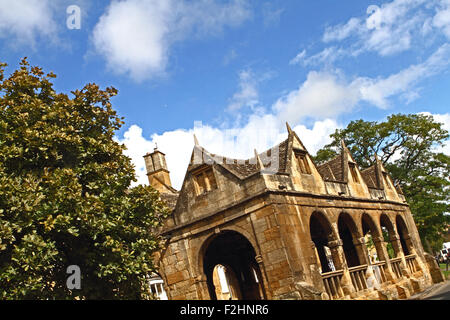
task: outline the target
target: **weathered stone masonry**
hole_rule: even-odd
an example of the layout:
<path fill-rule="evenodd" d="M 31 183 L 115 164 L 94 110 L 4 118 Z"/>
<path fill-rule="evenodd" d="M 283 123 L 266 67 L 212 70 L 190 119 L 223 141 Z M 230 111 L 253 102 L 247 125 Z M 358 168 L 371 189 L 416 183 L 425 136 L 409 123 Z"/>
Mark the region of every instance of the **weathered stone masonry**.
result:
<path fill-rule="evenodd" d="M 214 273 L 218 264 L 225 267 L 230 284 L 230 293 L 233 299 L 392 299 L 405 298 L 439 280 L 432 259 L 427 259 L 409 208 L 400 189 L 395 187 L 380 161 L 368 169 L 360 171 L 347 148 L 343 144 L 341 155 L 317 167 L 294 131 L 288 126 L 288 138 L 276 147 L 245 161 L 218 157 L 209 153 L 196 142 L 181 190 L 177 191 L 171 187 L 164 154 L 157 150 L 145 156 L 150 184 L 156 187 L 173 210 L 161 233 L 166 240 L 165 249 L 158 253 L 157 259 L 169 299 L 214 299 L 222 297 Z"/>

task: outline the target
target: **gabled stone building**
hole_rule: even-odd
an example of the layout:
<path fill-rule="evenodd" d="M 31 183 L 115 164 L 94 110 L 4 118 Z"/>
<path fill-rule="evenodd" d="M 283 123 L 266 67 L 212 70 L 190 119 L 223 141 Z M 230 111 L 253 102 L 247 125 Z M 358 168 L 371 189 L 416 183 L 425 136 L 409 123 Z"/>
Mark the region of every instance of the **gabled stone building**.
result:
<path fill-rule="evenodd" d="M 161 232 L 166 241 L 165 249 L 158 253 L 157 260 L 169 299 L 215 299 L 223 297 L 238 299 L 386 299 L 405 298 L 441 279 L 434 262 L 424 251 L 409 208 L 400 189 L 395 186 L 379 159 L 371 168 L 360 171 L 347 148 L 343 144 L 341 154 L 324 164 L 317 166 L 294 131 L 287 125 L 288 139 L 267 151 L 246 160 L 224 158 L 210 153 L 200 146 L 195 136 L 195 145 L 182 187 L 179 192 L 172 188 L 164 154 L 157 150 L 145 156 L 149 180 L 173 210 Z M 215 271 L 218 265 L 226 274 L 230 289 L 226 296 L 219 292 Z"/>

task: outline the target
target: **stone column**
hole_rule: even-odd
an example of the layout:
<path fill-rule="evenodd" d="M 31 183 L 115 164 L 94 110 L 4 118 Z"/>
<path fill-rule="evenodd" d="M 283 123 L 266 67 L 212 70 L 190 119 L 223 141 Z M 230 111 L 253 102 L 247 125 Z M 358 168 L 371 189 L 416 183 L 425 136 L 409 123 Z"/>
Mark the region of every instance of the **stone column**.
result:
<path fill-rule="evenodd" d="M 404 257 L 403 251 L 401 245 L 400 239 L 397 233 L 393 234 L 390 234 L 389 237 L 390 242 L 392 245 L 397 258 L 402 256 Z"/>
<path fill-rule="evenodd" d="M 366 265 L 370 264 L 370 260 L 368 254 L 367 246 L 366 246 L 364 237 L 359 238 L 353 239 L 353 243 L 357 252 L 360 263 L 360 265 Z"/>
<path fill-rule="evenodd" d="M 346 268 L 347 268 L 346 260 L 345 259 L 345 255 L 342 247 L 343 243 L 341 239 L 336 239 L 338 240 L 332 240 L 328 241 L 328 246 L 330 249 L 333 260 L 333 262 L 335 265 L 336 270 L 340 270 Z"/>
<path fill-rule="evenodd" d="M 381 236 L 375 237 L 377 236 L 372 236 L 372 240 L 374 244 L 377 254 L 379 262 L 380 261 L 386 261 L 386 263 L 389 259 L 387 249 L 384 243 L 384 238 Z"/>
<path fill-rule="evenodd" d="M 315 286 L 323 292 L 327 291 L 326 290 L 322 280 L 321 269 L 320 261 L 317 256 L 317 249 L 315 244 L 312 240 L 310 243 L 311 252 L 312 252 L 310 255 L 308 264 L 312 282 Z"/>
<path fill-rule="evenodd" d="M 264 290 L 262 295 L 264 299 L 271 299 L 271 291 L 266 272 L 262 257 L 261 255 L 256 255 L 255 257 L 255 261 L 257 262 L 260 273 L 262 277 L 262 285 Z"/>
<path fill-rule="evenodd" d="M 408 233 L 404 238 L 406 245 L 407 245 L 411 255 L 415 255 L 415 259 L 413 263 L 418 271 L 422 271 L 426 270 L 425 264 L 424 263 L 422 259 L 422 256 L 418 254 L 418 251 L 414 245 L 413 239 L 412 239 L 410 234 Z"/>
<path fill-rule="evenodd" d="M 341 284 L 343 291 L 345 295 L 349 295 L 355 291 L 351 279 L 346 260 L 345 255 L 343 248 L 343 243 L 341 239 L 334 240 L 328 241 L 328 245 L 332 254 L 334 265 L 335 263 L 336 270 L 343 270 L 343 274 Z"/>
<path fill-rule="evenodd" d="M 403 276 L 409 276 L 408 269 L 407 271 L 405 256 L 402 248 L 400 238 L 396 231 L 395 234 L 389 236 L 390 241 L 394 249 L 397 258 L 401 257 L 402 262 L 401 265 L 401 272 Z"/>
<path fill-rule="evenodd" d="M 384 260 L 386 264 L 385 273 L 386 277 L 388 281 L 392 281 L 395 279 L 391 266 L 387 249 L 386 244 L 383 237 L 379 236 L 380 237 L 372 237 L 372 239 L 376 248 L 377 253 L 379 256 L 379 260 L 382 261 Z"/>
<path fill-rule="evenodd" d="M 406 234 L 408 235 L 405 235 L 404 239 L 409 251 L 410 251 L 410 254 L 413 254 L 417 255 L 417 253 L 416 249 L 413 244 L 410 234 Z"/>
<path fill-rule="evenodd" d="M 203 274 L 198 276 L 195 279 L 194 285 L 196 286 L 197 290 L 198 299 L 201 300 L 211 300 L 211 298 L 209 294 L 209 291 L 207 283 L 207 279 L 206 275 Z"/>

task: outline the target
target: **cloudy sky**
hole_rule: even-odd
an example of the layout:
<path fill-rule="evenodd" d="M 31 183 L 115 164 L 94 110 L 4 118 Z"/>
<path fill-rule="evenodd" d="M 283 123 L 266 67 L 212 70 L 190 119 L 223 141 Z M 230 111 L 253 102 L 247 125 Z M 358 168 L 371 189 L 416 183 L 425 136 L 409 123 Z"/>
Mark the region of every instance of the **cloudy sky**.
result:
<path fill-rule="evenodd" d="M 0 61 L 9 63 L 8 72 L 16 68 L 21 58 L 27 56 L 31 62 L 57 74 L 56 89 L 67 93 L 89 82 L 116 87 L 120 94 L 113 98 L 113 105 L 126 122 L 123 128 L 117 132 L 117 140 L 126 144 L 128 153 L 135 165 L 139 183 L 147 183 L 142 156 L 157 145 L 166 156 L 174 187 L 180 188 L 194 143 L 194 131 L 202 146 L 212 152 L 235 158 L 251 158 L 255 148 L 261 152 L 284 139 L 286 135 L 285 121 L 289 122 L 312 154 L 329 142 L 329 133 L 355 119 L 382 120 L 392 113 L 430 113 L 450 130 L 450 0 L 395 0 L 391 1 L 337 0 L 146 0 L 99 1 L 79 0 L 0 0 Z"/>

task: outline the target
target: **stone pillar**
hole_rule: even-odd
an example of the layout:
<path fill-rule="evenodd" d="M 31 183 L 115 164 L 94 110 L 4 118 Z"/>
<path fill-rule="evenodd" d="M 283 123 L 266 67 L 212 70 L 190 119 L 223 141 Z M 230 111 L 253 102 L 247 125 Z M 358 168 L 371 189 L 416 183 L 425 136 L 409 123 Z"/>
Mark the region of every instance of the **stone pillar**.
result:
<path fill-rule="evenodd" d="M 360 263 L 360 265 L 366 265 L 370 264 L 370 260 L 368 254 L 367 246 L 366 246 L 364 237 L 359 238 L 353 239 L 353 243 L 357 252 Z"/>
<path fill-rule="evenodd" d="M 419 255 L 418 251 L 414 245 L 413 239 L 412 239 L 410 234 L 408 233 L 404 238 L 405 242 L 407 245 L 411 255 L 415 255 L 414 264 L 417 270 L 423 272 L 428 269 L 426 269 L 426 262 L 424 258 L 422 259 L 423 256 Z"/>
<path fill-rule="evenodd" d="M 391 266 L 389 256 L 384 238 L 381 236 L 377 237 L 372 237 L 372 239 L 376 248 L 377 253 L 379 256 L 379 260 L 381 261 L 385 261 L 386 265 L 385 272 L 386 277 L 388 281 L 392 281 L 395 279 Z"/>
<path fill-rule="evenodd" d="M 271 299 L 271 295 L 270 288 L 265 268 L 262 257 L 261 255 L 256 255 L 255 257 L 255 261 L 257 262 L 260 273 L 262 277 L 262 284 L 263 290 L 262 295 L 264 299 Z"/>
<path fill-rule="evenodd" d="M 405 256 L 402 248 L 400 238 L 396 231 L 395 234 L 389 236 L 390 241 L 393 247 L 396 254 L 396 258 L 401 257 L 402 262 L 401 265 L 401 272 L 403 276 L 409 276 L 408 269 L 407 271 Z"/>
<path fill-rule="evenodd" d="M 336 270 L 340 270 L 346 268 L 347 268 L 345 257 L 345 255 L 342 247 L 343 243 L 341 239 L 336 239 L 338 240 L 332 240 L 328 241 L 328 246 L 330 249 L 335 266 Z"/>
<path fill-rule="evenodd" d="M 384 239 L 382 236 L 377 236 L 379 237 L 372 236 L 372 240 L 375 246 L 379 261 L 386 261 L 386 263 L 389 259 L 389 256 L 387 250 L 387 248 L 385 244 Z"/>
<path fill-rule="evenodd" d="M 194 283 L 197 289 L 197 295 L 199 300 L 211 300 L 211 296 L 210 298 L 207 282 L 207 278 L 206 275 L 202 274 L 202 275 L 197 276 Z"/>
<path fill-rule="evenodd" d="M 410 234 L 406 234 L 408 235 L 405 235 L 404 239 L 409 251 L 410 251 L 410 254 L 413 254 L 417 255 L 417 253 L 416 249 L 413 244 Z"/>
<path fill-rule="evenodd" d="M 320 289 L 323 292 L 327 291 L 326 290 L 322 279 L 320 261 L 317 256 L 317 249 L 315 244 L 312 240 L 310 243 L 310 247 L 312 252 L 309 257 L 309 269 L 311 277 L 312 282 L 316 288 Z"/>
<path fill-rule="evenodd" d="M 394 252 L 396 255 L 396 257 L 399 257 L 404 256 L 399 236 L 395 233 L 396 234 L 390 234 L 389 237 L 390 242 L 392 245 L 393 246 Z"/>
<path fill-rule="evenodd" d="M 335 264 L 336 270 L 343 270 L 343 274 L 341 284 L 343 291 L 345 295 L 349 295 L 355 291 L 351 279 L 346 260 L 345 255 L 343 248 L 343 243 L 341 239 L 333 240 L 328 242 L 328 245 L 332 254 L 333 260 Z"/>

